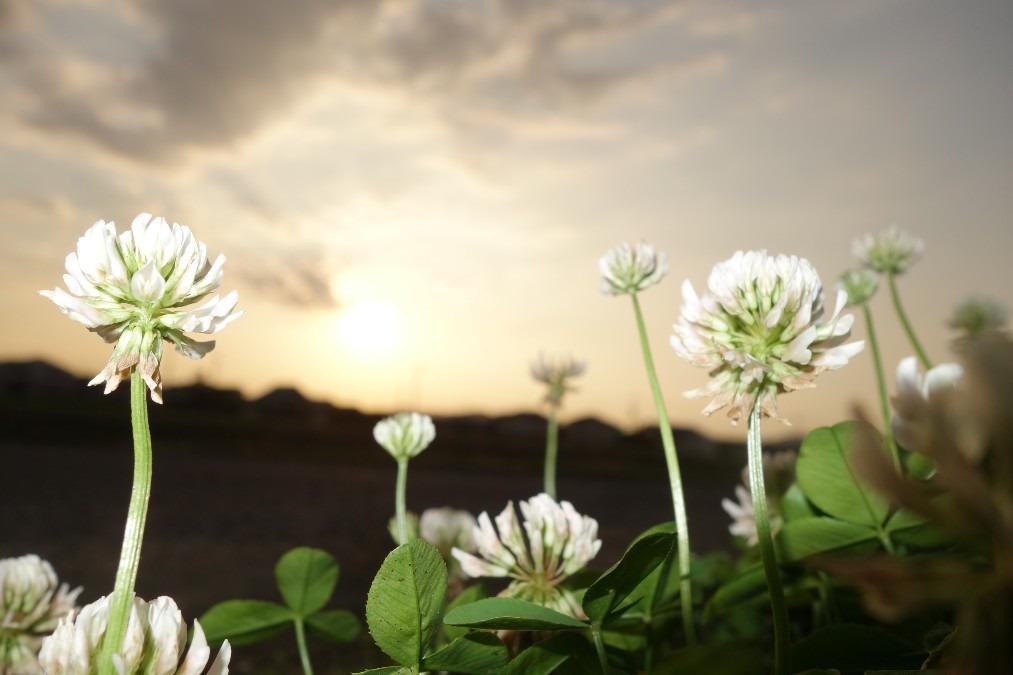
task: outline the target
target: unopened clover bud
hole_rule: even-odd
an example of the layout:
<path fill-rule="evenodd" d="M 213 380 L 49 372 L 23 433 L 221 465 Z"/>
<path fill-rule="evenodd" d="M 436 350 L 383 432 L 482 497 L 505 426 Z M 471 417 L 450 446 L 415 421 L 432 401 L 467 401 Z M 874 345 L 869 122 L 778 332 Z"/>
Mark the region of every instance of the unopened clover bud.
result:
<path fill-rule="evenodd" d="M 601 292 L 607 295 L 635 294 L 660 281 L 668 272 L 667 255 L 663 252 L 657 251 L 654 246 L 645 242 L 641 242 L 633 246 L 625 242 L 609 251 L 599 259 L 599 270 L 602 276 Z"/>
<path fill-rule="evenodd" d="M 410 413 L 399 413 L 384 419 L 376 424 L 373 431 L 374 439 L 382 447 L 394 458 L 399 461 L 407 460 L 418 455 L 429 446 L 435 437 L 435 428 L 431 417 L 415 412 Z"/>

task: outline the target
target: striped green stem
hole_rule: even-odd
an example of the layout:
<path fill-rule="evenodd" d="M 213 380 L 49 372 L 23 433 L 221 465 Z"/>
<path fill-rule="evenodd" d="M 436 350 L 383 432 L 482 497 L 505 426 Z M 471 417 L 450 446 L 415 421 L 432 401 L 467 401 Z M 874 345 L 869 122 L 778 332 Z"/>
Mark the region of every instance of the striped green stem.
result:
<path fill-rule="evenodd" d="M 113 655 L 121 652 L 131 612 L 150 495 L 152 472 L 152 451 L 147 409 L 147 389 L 140 373 L 135 369 L 131 376 L 131 416 L 134 450 L 134 467 L 133 482 L 119 564 L 110 605 L 107 627 L 102 643 L 98 661 L 100 675 L 117 675 L 112 661 Z"/>
<path fill-rule="evenodd" d="M 636 294 L 631 294 L 646 370 L 655 404 L 658 421 L 667 467 L 677 532 L 677 543 L 680 584 L 680 602 L 684 633 L 688 645 L 695 645 L 697 641 L 694 618 L 691 576 L 690 571 L 690 542 L 684 492 L 674 439 L 653 360 L 642 312 Z M 659 584 L 663 584 L 665 580 L 659 578 Z"/>
<path fill-rule="evenodd" d="M 788 618 L 778 562 L 772 536 L 768 512 L 762 459 L 761 422 L 760 404 L 758 400 L 754 405 L 750 415 L 747 447 L 749 480 L 759 547 L 770 599 L 773 616 L 775 643 L 774 657 L 775 663 L 774 675 L 790 675 L 790 639 Z"/>

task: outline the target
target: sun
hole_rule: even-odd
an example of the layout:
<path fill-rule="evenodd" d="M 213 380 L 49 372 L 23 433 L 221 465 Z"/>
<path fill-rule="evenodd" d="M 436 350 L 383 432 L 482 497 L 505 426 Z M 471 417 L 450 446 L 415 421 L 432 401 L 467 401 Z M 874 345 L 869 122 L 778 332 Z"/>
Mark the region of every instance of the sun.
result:
<path fill-rule="evenodd" d="M 359 301 L 339 311 L 336 321 L 336 335 L 343 347 L 359 356 L 372 357 L 386 356 L 394 352 L 401 346 L 403 339 L 403 322 L 399 311 L 393 305 L 374 301 Z"/>

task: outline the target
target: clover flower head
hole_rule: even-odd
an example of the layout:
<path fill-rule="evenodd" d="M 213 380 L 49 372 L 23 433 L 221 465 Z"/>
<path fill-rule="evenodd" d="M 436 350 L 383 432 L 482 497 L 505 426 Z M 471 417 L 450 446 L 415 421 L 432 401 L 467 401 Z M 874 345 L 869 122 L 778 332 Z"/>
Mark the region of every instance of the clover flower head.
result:
<path fill-rule="evenodd" d="M 192 359 L 200 359 L 214 348 L 215 341 L 197 342 L 184 334 L 189 332 L 216 333 L 244 313 L 234 311 L 239 298 L 234 291 L 223 297 L 215 295 L 193 309 L 184 308 L 205 298 L 221 285 L 224 256 L 220 254 L 213 263 L 208 260 L 206 246 L 195 239 L 189 228 L 143 213 L 135 218 L 130 228 L 118 235 L 114 222 L 96 221 L 78 241 L 77 249 L 66 257 L 64 282 L 68 289 L 43 290 L 40 294 L 51 299 L 64 313 L 115 346 L 107 366 L 88 384 L 105 383 L 105 393 L 112 392 L 137 367 L 151 392 L 152 400 L 162 403 L 160 365 L 164 340 L 173 343 L 177 352 Z"/>
<path fill-rule="evenodd" d="M 523 525 L 519 523 L 512 500 L 496 518 L 494 526 L 487 512 L 481 514 L 473 531 L 477 556 L 455 547 L 451 553 L 460 563 L 464 573 L 470 577 L 508 577 L 514 579 L 500 595 L 527 600 L 579 618 L 583 616 L 579 603 L 571 591 L 561 586 L 561 582 L 584 567 L 599 551 L 602 541 L 597 538 L 598 524 L 595 519 L 579 514 L 569 501 L 557 502 L 545 492 L 520 503 Z"/>
<path fill-rule="evenodd" d="M 533 378 L 537 381 L 546 384 L 548 389 L 544 399 L 550 406 L 560 406 L 565 393 L 574 390 L 569 381 L 585 372 L 587 365 L 586 361 L 578 361 L 570 357 L 554 359 L 549 359 L 540 354 L 538 359 L 530 365 L 530 371 Z"/>
<path fill-rule="evenodd" d="M 923 435 L 935 433 L 935 427 L 929 422 L 945 409 L 947 401 L 956 391 L 964 372 L 963 367 L 956 363 L 944 363 L 929 369 L 923 379 L 915 356 L 910 356 L 901 360 L 896 370 L 897 394 L 891 399 L 894 409 L 894 414 L 891 420 L 891 430 L 896 441 L 905 449 L 916 450 L 924 445 Z"/>
<path fill-rule="evenodd" d="M 121 651 L 112 657 L 118 675 L 198 675 L 203 672 L 211 651 L 199 622 L 195 621 L 192 641 L 185 657 L 181 660 L 186 643 L 187 631 L 178 607 L 171 598 L 163 596 L 149 603 L 137 597 L 133 598 L 127 630 Z M 81 609 L 76 615 L 69 615 L 61 620 L 54 633 L 43 642 L 39 660 L 46 675 L 90 675 L 97 671 L 96 659 L 107 628 L 110 596 L 105 596 Z M 227 675 L 232 648 L 226 639 L 206 675 Z"/>
<path fill-rule="evenodd" d="M 847 293 L 849 306 L 856 306 L 865 304 L 873 297 L 878 289 L 878 276 L 871 270 L 867 268 L 857 268 L 845 272 L 839 280 L 840 287 Z"/>
<path fill-rule="evenodd" d="M 769 517 L 773 536 L 777 533 L 783 523 L 780 513 L 780 505 L 784 496 L 794 481 L 797 452 L 793 450 L 763 452 L 762 460 Z M 721 506 L 732 519 L 728 531 L 734 536 L 742 537 L 749 546 L 757 545 L 758 541 L 755 516 L 749 484 L 748 466 L 742 470 L 742 484 L 735 487 L 736 502 L 726 498 L 722 500 Z"/>
<path fill-rule="evenodd" d="M 473 531 L 477 523 L 475 517 L 468 511 L 446 507 L 430 508 L 423 511 L 419 519 L 419 537 L 435 546 L 445 557 L 450 557 L 451 550 L 455 547 L 470 553 L 475 548 Z"/>
<path fill-rule="evenodd" d="M 702 413 L 707 415 L 728 406 L 728 415 L 735 423 L 758 403 L 763 414 L 778 420 L 776 398 L 778 394 L 815 386 L 814 378 L 823 372 L 840 368 L 865 347 L 862 341 L 847 343 L 854 316 L 840 313 L 848 300 L 844 290 L 838 291 L 833 314 L 824 321 L 823 289 L 817 272 L 807 260 L 793 256 L 770 256 L 764 251 L 740 252 L 714 267 L 708 279 L 707 292 L 700 298 L 687 279 L 682 288 L 684 301 L 670 341 L 677 354 L 696 366 L 710 369 L 711 380 L 706 386 L 686 393 L 688 397 L 713 397 Z"/>
<path fill-rule="evenodd" d="M 0 673 L 13 672 L 33 673 L 39 671 L 37 655 L 42 639 L 54 630 L 60 619 L 72 611 L 81 588 L 70 591 L 67 584 L 59 584 L 57 576 L 50 563 L 33 554 L 0 560 Z"/>
<path fill-rule="evenodd" d="M 470 553 L 475 550 L 474 533 L 476 519 L 470 512 L 449 507 L 428 508 L 422 512 L 418 522 L 418 536 L 436 547 L 447 564 L 449 581 L 457 592 L 463 588 L 463 583 L 467 577 L 464 573 L 459 562 L 451 553 L 455 548 Z"/>
<path fill-rule="evenodd" d="M 398 461 L 406 460 L 416 456 L 428 447 L 435 438 L 435 427 L 431 417 L 415 412 L 410 413 L 399 413 L 383 419 L 375 425 L 373 432 L 375 441 Z"/>
<path fill-rule="evenodd" d="M 798 455 L 797 450 L 787 450 L 764 451 L 762 457 L 764 481 L 768 499 L 779 500 L 795 481 Z M 742 468 L 741 477 L 743 485 L 749 485 L 748 465 Z"/>
<path fill-rule="evenodd" d="M 1005 307 L 992 298 L 978 296 L 966 298 L 957 306 L 952 317 L 949 322 L 950 327 L 961 331 L 965 336 L 973 336 L 1000 331 L 1008 320 L 1008 314 Z"/>
<path fill-rule="evenodd" d="M 852 247 L 854 256 L 867 267 L 877 272 L 885 274 L 902 274 L 921 257 L 924 251 L 924 243 L 921 239 L 894 226 L 875 235 L 867 234 L 854 240 Z"/>
<path fill-rule="evenodd" d="M 744 539 L 747 545 L 754 546 L 759 542 L 754 509 L 750 490 L 742 485 L 736 485 L 735 490 L 736 501 L 726 498 L 722 499 L 721 506 L 732 520 L 728 528 L 730 534 Z M 772 535 L 775 531 L 775 519 L 771 518 Z"/>
<path fill-rule="evenodd" d="M 641 242 L 633 246 L 625 242 L 610 250 L 599 259 L 599 270 L 602 276 L 601 292 L 607 295 L 635 294 L 661 281 L 668 271 L 667 255 L 663 252 L 657 251 L 654 246 L 645 242 Z"/>

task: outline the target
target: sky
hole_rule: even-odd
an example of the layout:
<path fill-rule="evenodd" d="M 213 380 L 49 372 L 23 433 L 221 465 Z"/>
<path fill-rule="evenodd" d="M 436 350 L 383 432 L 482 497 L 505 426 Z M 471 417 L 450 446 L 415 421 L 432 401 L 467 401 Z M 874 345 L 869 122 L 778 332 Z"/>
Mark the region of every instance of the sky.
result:
<path fill-rule="evenodd" d="M 948 319 L 961 299 L 979 293 L 1010 307 L 1013 181 L 1013 4 L 1003 0 L 787 0 L 373 0 L 0 0 L 0 360 L 43 358 L 84 376 L 102 370 L 111 348 L 36 293 L 60 285 L 64 259 L 87 228 L 101 218 L 126 228 L 137 213 L 149 212 L 190 227 L 213 255 L 227 255 L 222 291 L 237 290 L 246 315 L 217 335 L 217 350 L 195 363 L 168 350 L 161 367 L 167 386 L 199 380 L 257 397 L 278 386 L 296 386 L 311 398 L 380 413 L 411 408 L 436 415 L 538 411 L 542 390 L 528 372 L 539 353 L 586 359 L 588 367 L 562 408 L 563 421 L 593 415 L 629 430 L 655 420 L 629 299 L 600 294 L 597 260 L 620 242 L 649 241 L 668 254 L 670 275 L 640 296 L 659 376 L 672 424 L 724 439 L 745 437 L 722 413 L 702 418 L 704 403 L 682 395 L 706 383 L 707 373 L 680 360 L 668 344 L 686 278 L 700 291 L 712 266 L 739 250 L 762 249 L 809 258 L 829 291 L 854 261 L 852 240 L 895 225 L 925 240 L 925 256 L 898 282 L 905 307 L 934 362 L 951 359 Z M 878 409 L 869 350 L 839 371 L 821 375 L 816 388 L 783 396 L 779 406 L 793 426 L 765 422 L 765 436 L 776 438 L 848 418 L 855 406 Z M 895 364 L 912 351 L 882 290 L 870 303 L 891 387 Z M 859 315 L 852 335 L 863 340 L 866 325 Z"/>

